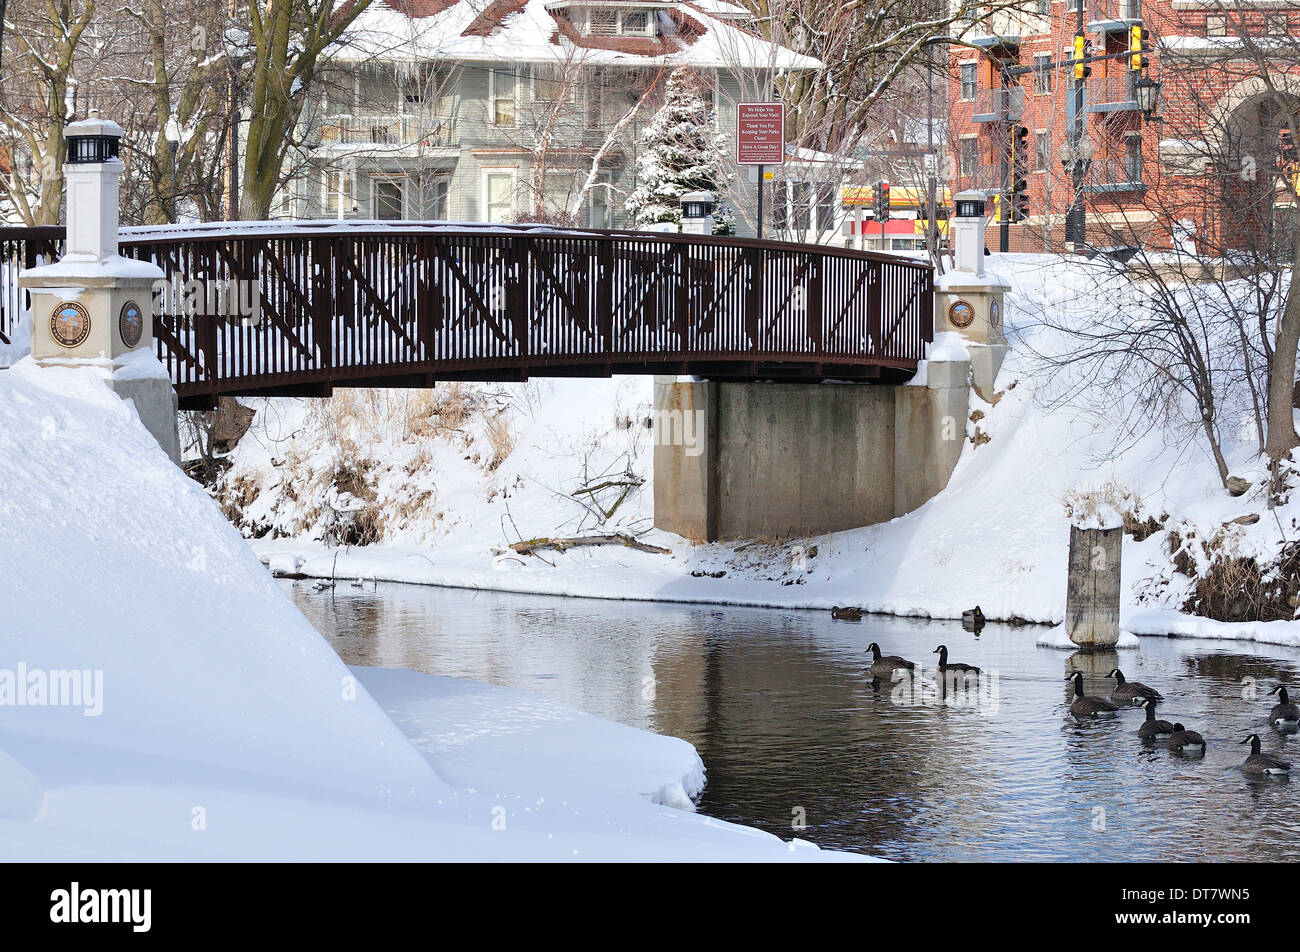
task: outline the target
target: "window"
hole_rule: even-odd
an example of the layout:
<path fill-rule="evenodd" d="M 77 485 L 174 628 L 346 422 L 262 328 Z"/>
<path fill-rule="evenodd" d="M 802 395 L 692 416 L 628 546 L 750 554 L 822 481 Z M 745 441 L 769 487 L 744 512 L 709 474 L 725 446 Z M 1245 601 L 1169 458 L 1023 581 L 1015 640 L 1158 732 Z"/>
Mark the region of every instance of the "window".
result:
<path fill-rule="evenodd" d="M 1287 34 L 1288 30 L 1288 18 L 1286 13 L 1264 13 L 1264 31 L 1266 35 L 1273 36 L 1282 36 Z"/>
<path fill-rule="evenodd" d="M 818 186 L 817 199 L 817 232 L 822 235 L 830 234 L 835 227 L 836 211 L 836 186 L 832 183 L 823 183 Z"/>
<path fill-rule="evenodd" d="M 347 173 L 336 170 L 330 170 L 325 173 L 324 182 L 323 206 L 326 217 L 335 218 L 342 218 L 352 210 L 352 185 L 351 178 Z"/>
<path fill-rule="evenodd" d="M 811 226 L 810 185 L 806 182 L 794 182 L 791 187 L 793 228 L 794 232 L 807 232 Z"/>
<path fill-rule="evenodd" d="M 1036 12 L 1041 17 L 1050 17 L 1050 0 L 1036 0 Z"/>
<path fill-rule="evenodd" d="M 599 182 L 592 188 L 588 200 L 589 218 L 588 227 L 599 229 L 611 229 L 613 225 L 613 210 L 611 206 L 608 176 L 601 176 Z"/>
<path fill-rule="evenodd" d="M 450 175 L 438 175 L 433 178 L 428 189 L 426 214 L 431 220 L 447 220 L 449 216 L 449 193 Z"/>
<path fill-rule="evenodd" d="M 624 35 L 646 36 L 652 34 L 652 21 L 649 11 L 628 11 L 621 14 L 620 32 Z"/>
<path fill-rule="evenodd" d="M 585 103 L 585 118 L 588 129 L 603 129 L 604 103 L 604 86 L 606 79 L 602 72 L 596 69 L 591 69 L 584 77 L 584 83 L 581 95 Z"/>
<path fill-rule="evenodd" d="M 1125 181 L 1131 183 L 1142 182 L 1142 169 L 1141 136 L 1135 134 L 1127 137 L 1125 141 Z"/>
<path fill-rule="evenodd" d="M 1226 16 L 1220 15 L 1208 15 L 1206 18 L 1206 37 L 1222 37 L 1226 35 L 1226 29 L 1227 21 Z"/>
<path fill-rule="evenodd" d="M 1035 54 L 1034 59 L 1034 94 L 1048 94 L 1052 92 L 1053 82 L 1053 76 L 1050 53 L 1046 54 Z"/>
<path fill-rule="evenodd" d="M 380 220 L 401 220 L 403 216 L 403 184 L 400 180 L 390 179 L 374 179 L 373 184 L 373 217 Z"/>
<path fill-rule="evenodd" d="M 782 182 L 772 182 L 771 189 L 772 223 L 774 232 L 778 234 L 784 233 L 788 226 L 789 217 L 788 210 L 788 193 L 786 183 Z"/>
<path fill-rule="evenodd" d="M 490 74 L 490 90 L 492 123 L 497 126 L 511 126 L 515 125 L 517 85 L 517 79 L 513 72 L 493 69 Z"/>
<path fill-rule="evenodd" d="M 961 92 L 960 98 L 964 100 L 973 100 L 976 96 L 978 83 L 977 76 L 977 63 L 961 63 L 960 68 Z"/>
<path fill-rule="evenodd" d="M 1050 159 L 1050 135 L 1046 132 L 1036 132 L 1035 137 L 1033 171 L 1044 171 L 1048 166 Z"/>
<path fill-rule="evenodd" d="M 508 221 L 513 212 L 513 202 L 514 180 L 513 173 L 506 171 L 486 172 L 484 176 L 484 220 L 491 223 L 502 223 Z"/>
<path fill-rule="evenodd" d="M 564 87 L 563 69 L 557 65 L 539 65 L 532 67 L 532 93 L 534 101 L 553 102 L 560 98 Z"/>
<path fill-rule="evenodd" d="M 964 178 L 974 177 L 978 171 L 978 140 L 975 136 L 964 137 L 960 140 L 959 163 L 958 175 Z"/>

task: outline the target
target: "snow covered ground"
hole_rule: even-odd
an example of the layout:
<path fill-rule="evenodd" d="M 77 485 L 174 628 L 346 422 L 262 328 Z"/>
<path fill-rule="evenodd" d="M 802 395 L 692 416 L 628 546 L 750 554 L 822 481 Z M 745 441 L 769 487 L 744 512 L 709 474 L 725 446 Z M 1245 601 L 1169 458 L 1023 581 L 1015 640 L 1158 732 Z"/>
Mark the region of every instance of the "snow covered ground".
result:
<path fill-rule="evenodd" d="M 0 578 L 6 596 L 0 648 L 0 856 L 24 860 L 239 859 L 850 859 L 665 805 L 687 806 L 702 783 L 700 760 L 688 743 L 605 722 L 521 692 L 401 671 L 349 670 L 297 610 L 200 488 L 169 463 L 130 409 L 87 370 L 43 369 L 24 363 L 0 374 Z"/>
<path fill-rule="evenodd" d="M 1123 625 L 1140 634 L 1247 638 L 1300 645 L 1300 625 L 1291 622 L 1227 625 L 1179 613 L 1191 580 L 1175 574 L 1167 547 L 1170 530 L 1204 539 L 1220 532 L 1228 550 L 1267 557 L 1297 533 L 1295 505 L 1269 512 L 1258 484 L 1264 474 L 1248 429 L 1224 434 L 1230 471 L 1256 483 L 1242 498 L 1227 496 L 1192 426 L 1126 434 L 1114 417 L 1116 398 L 1076 372 L 1050 378 L 1039 372 L 1041 358 L 1075 345 L 1069 337 L 1042 325 L 1043 314 L 1083 322 L 1116 307 L 1130 290 L 1080 261 L 1011 254 L 990 259 L 1012 283 L 1006 324 L 1015 349 L 1000 373 L 994 405 L 975 399 L 968 433 L 990 437 L 980 446 L 968 441 L 948 489 L 919 509 L 887 524 L 779 544 L 697 545 L 652 529 L 650 378 L 535 382 L 489 388 L 491 413 L 479 412 L 432 439 L 412 431 L 403 409 L 416 397 L 400 393 L 354 395 L 352 410 L 327 412 L 307 401 L 250 401 L 260 412 L 254 429 L 236 449 L 224 496 L 263 559 L 283 571 L 555 594 L 826 608 L 847 603 L 882 612 L 950 618 L 979 603 L 988 617 L 1057 624 L 1063 620 L 1069 506 L 1086 500 L 1161 521 L 1163 528 L 1140 542 L 1125 538 Z M 665 556 L 606 546 L 541 557 L 518 557 L 506 547 L 522 539 L 594 532 L 639 532 L 644 541 L 673 550 Z M 351 492 L 340 498 L 338 472 L 352 489 L 359 469 L 373 497 L 366 503 L 382 531 L 382 544 L 357 547 L 325 545 L 333 524 L 361 505 Z M 604 520 L 625 487 L 616 485 L 575 498 L 574 491 L 607 481 L 640 482 Z M 1263 516 L 1254 526 L 1224 525 L 1252 513 Z"/>

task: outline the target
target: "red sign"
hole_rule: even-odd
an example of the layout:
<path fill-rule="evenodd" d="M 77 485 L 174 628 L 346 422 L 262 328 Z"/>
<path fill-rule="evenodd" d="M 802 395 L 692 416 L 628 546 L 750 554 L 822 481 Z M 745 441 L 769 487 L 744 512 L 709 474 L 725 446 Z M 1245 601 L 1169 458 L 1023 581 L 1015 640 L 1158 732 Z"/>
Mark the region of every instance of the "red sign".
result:
<path fill-rule="evenodd" d="M 778 102 L 756 102 L 737 104 L 737 139 L 736 162 L 741 165 L 784 165 L 785 153 L 785 105 Z"/>

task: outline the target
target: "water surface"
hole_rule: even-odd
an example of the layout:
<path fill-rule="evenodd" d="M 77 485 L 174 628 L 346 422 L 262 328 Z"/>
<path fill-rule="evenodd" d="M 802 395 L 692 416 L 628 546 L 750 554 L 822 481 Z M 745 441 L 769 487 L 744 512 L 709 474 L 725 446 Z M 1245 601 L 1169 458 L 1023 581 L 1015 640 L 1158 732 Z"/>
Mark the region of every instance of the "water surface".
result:
<path fill-rule="evenodd" d="M 553 598 L 386 584 L 313 592 L 311 582 L 286 583 L 301 609 L 349 664 L 401 667 L 529 689 L 601 717 L 690 740 L 697 747 L 709 772 L 700 812 L 833 847 L 902 860 L 1286 860 L 1300 851 L 1300 741 L 1263 726 L 1273 699 L 1266 692 L 1279 680 L 1300 686 L 1297 649 L 1231 642 L 1143 639 L 1142 648 L 1093 658 L 1034 646 L 1041 629 L 988 625 L 977 638 L 956 623 L 869 616 L 858 623 L 832 620 L 829 613 Z M 1204 760 L 1190 760 L 1137 740 L 1141 710 L 1082 727 L 1069 718 L 1066 672 L 1081 666 L 1091 695 L 1110 691 L 1102 676 L 1116 665 L 1167 696 L 1159 715 L 1201 731 L 1210 746 Z M 954 660 L 977 665 L 992 675 L 981 694 L 942 702 L 871 681 L 866 646 L 871 640 L 932 670 L 934 646 L 946 642 Z M 1250 780 L 1237 769 L 1248 749 L 1238 743 L 1253 730 L 1262 734 L 1265 749 L 1297 762 L 1297 780 Z M 1243 700 L 1250 679 L 1258 684 L 1255 700 Z"/>

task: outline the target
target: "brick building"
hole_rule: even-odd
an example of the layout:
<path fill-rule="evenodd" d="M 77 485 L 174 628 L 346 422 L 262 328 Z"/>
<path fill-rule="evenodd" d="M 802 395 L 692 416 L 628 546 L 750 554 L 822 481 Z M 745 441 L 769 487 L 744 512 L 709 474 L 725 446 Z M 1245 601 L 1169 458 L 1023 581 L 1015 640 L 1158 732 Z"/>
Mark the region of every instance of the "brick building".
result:
<path fill-rule="evenodd" d="M 1067 249 L 1066 213 L 1075 191 L 1065 164 L 1073 111 L 1073 42 L 1083 2 L 1083 30 L 1091 55 L 1120 54 L 1091 64 L 1084 97 L 1086 174 L 1083 185 L 1087 245 L 1098 248 L 1183 248 L 1211 255 L 1247 245 L 1288 247 L 1295 207 L 1294 166 L 1290 152 L 1300 111 L 1300 13 L 1289 0 L 1242 3 L 1233 0 L 1029 0 L 1023 8 L 986 14 L 965 36 L 969 46 L 952 45 L 950 75 L 950 168 L 957 187 L 998 191 L 1018 174 L 1027 184 L 1028 217 L 1009 226 L 1011 251 Z M 1145 52 L 1140 69 L 1131 69 L 1128 56 L 1134 26 L 1141 27 Z M 1144 114 L 1135 83 L 1158 82 L 1154 110 Z M 998 223 L 990 224 L 988 247 L 998 249 Z"/>

